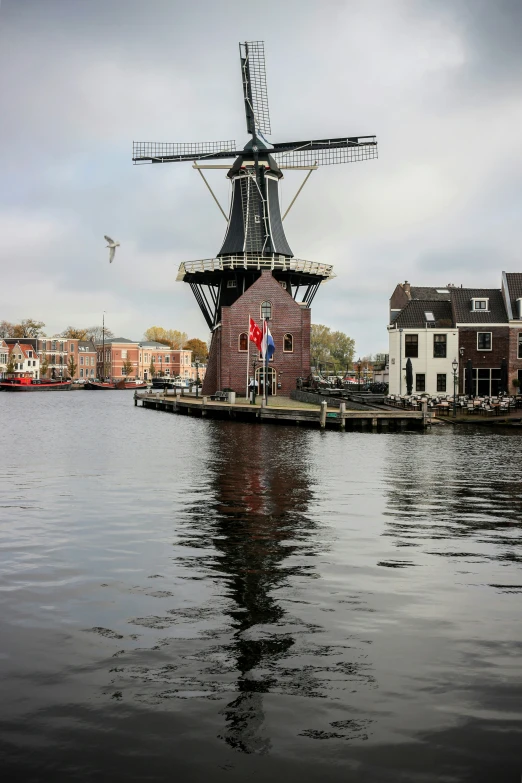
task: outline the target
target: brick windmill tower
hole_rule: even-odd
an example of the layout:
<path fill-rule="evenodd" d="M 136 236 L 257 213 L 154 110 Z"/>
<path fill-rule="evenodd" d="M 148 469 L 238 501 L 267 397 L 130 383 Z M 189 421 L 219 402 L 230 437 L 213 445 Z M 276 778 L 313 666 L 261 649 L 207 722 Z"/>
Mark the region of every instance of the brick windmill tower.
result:
<path fill-rule="evenodd" d="M 247 378 L 255 372 L 259 383 L 264 385 L 266 371 L 269 393 L 288 394 L 295 386 L 296 378 L 310 373 L 310 352 L 311 304 L 320 284 L 333 276 L 333 266 L 295 258 L 285 236 L 283 221 L 313 170 L 322 165 L 361 161 L 378 157 L 376 136 L 349 137 L 276 143 L 269 143 L 264 135 L 271 133 L 267 94 L 263 41 L 240 43 L 241 71 L 247 130 L 251 138 L 240 151 L 235 141 L 182 144 L 176 143 L 133 142 L 133 160 L 135 164 L 191 161 L 204 180 L 227 221 L 227 228 L 222 246 L 215 258 L 185 262 L 180 265 L 177 279 L 189 284 L 212 335 L 210 352 L 203 392 L 210 394 L 219 389 L 230 388 L 244 394 Z M 258 322 L 268 317 L 276 349 L 267 371 L 248 349 L 248 315 Z M 279 197 L 279 183 L 285 169 L 299 169 L 309 172 L 285 214 L 281 216 Z M 227 168 L 232 190 L 228 218 L 221 207 L 202 170 Z"/>

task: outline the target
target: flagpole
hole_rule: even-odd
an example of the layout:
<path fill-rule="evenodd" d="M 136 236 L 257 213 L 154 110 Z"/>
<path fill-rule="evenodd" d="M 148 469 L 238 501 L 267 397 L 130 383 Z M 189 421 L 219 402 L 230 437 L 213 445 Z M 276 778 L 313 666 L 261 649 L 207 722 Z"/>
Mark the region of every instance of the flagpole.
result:
<path fill-rule="evenodd" d="M 268 406 L 268 320 L 265 316 L 264 325 L 264 335 L 265 365 L 264 392 L 265 394 L 265 405 Z"/>
<path fill-rule="evenodd" d="M 249 355 L 250 333 L 250 313 L 248 319 L 247 342 L 247 356 L 246 379 L 246 396 L 248 402 L 249 400 Z"/>

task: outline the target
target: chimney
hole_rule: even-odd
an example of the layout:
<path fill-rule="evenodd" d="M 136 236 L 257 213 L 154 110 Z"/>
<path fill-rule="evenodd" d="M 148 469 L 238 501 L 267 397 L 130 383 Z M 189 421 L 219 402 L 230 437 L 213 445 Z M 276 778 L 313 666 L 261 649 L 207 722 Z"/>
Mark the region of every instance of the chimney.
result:
<path fill-rule="evenodd" d="M 402 286 L 403 290 L 406 295 L 408 299 L 411 299 L 411 287 L 408 281 L 405 281 L 403 285 Z"/>

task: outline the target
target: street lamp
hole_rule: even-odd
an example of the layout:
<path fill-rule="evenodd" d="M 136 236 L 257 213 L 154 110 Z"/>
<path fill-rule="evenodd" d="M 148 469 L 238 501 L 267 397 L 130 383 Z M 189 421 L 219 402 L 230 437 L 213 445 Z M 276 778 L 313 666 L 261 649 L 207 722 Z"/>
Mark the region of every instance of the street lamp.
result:
<path fill-rule="evenodd" d="M 195 363 L 196 371 L 196 398 L 198 398 L 199 386 L 199 371 L 198 373 L 199 367 L 199 363 L 197 359 Z"/>
<path fill-rule="evenodd" d="M 456 394 L 457 380 L 458 362 L 456 358 L 452 361 L 453 379 L 453 417 L 456 418 Z"/>
<path fill-rule="evenodd" d="M 357 361 L 357 367 L 358 387 L 358 392 L 360 392 L 360 386 L 361 370 L 362 364 L 361 366 L 361 361 L 360 356 Z"/>

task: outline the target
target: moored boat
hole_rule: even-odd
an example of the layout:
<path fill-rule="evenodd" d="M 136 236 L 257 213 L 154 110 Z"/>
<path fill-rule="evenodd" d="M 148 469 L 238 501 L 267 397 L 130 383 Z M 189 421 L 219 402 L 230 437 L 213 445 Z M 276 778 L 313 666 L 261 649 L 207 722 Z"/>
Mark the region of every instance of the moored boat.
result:
<path fill-rule="evenodd" d="M 140 382 L 137 383 L 123 379 L 121 381 L 115 382 L 107 382 L 89 381 L 84 384 L 84 389 L 91 390 L 124 390 L 145 388 L 147 384 Z"/>
<path fill-rule="evenodd" d="M 58 381 L 46 379 L 35 379 L 27 377 L 21 377 L 17 378 L 8 378 L 0 380 L 0 391 L 19 392 L 54 391 L 66 391 L 71 389 L 71 381 Z"/>

